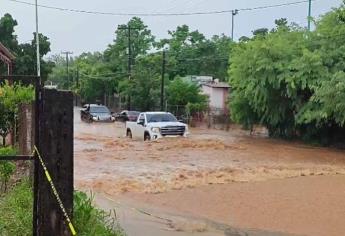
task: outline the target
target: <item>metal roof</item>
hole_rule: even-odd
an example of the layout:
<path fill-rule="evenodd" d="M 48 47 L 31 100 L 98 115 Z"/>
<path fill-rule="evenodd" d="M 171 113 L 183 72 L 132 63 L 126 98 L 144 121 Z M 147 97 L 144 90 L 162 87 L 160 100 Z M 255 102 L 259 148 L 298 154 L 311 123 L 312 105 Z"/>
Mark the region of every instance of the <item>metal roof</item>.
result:
<path fill-rule="evenodd" d="M 11 50 L 8 50 L 0 41 L 0 53 L 1 53 L 5 56 L 9 58 L 7 59 L 14 60 L 16 57 L 9 51 Z"/>
<path fill-rule="evenodd" d="M 11 63 L 15 58 L 15 57 L 0 41 L 0 59 L 4 60 L 5 63 Z"/>
<path fill-rule="evenodd" d="M 202 85 L 210 87 L 215 88 L 228 88 L 232 87 L 227 83 L 223 82 L 220 82 L 216 83 L 207 83 Z"/>

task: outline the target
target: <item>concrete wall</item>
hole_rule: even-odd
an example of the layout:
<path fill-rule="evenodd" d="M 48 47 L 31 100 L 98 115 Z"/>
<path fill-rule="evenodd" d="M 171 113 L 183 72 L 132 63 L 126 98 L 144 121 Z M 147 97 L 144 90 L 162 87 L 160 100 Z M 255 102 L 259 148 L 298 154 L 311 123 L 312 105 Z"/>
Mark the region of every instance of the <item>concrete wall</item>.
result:
<path fill-rule="evenodd" d="M 228 91 L 230 91 L 226 88 L 216 88 L 204 85 L 203 84 L 202 89 L 203 93 L 209 96 L 209 104 L 211 108 L 226 109 L 227 107 Z"/>

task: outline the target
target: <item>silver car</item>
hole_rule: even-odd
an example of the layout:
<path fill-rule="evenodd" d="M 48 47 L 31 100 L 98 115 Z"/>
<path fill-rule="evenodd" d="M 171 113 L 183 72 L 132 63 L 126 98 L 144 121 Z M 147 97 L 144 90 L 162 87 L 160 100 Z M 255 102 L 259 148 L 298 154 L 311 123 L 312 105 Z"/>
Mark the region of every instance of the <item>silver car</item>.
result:
<path fill-rule="evenodd" d="M 103 122 L 114 122 L 115 120 L 110 111 L 106 106 L 91 104 L 90 105 L 86 105 L 82 111 L 81 109 L 81 119 L 88 122 L 98 122 L 96 121 Z"/>

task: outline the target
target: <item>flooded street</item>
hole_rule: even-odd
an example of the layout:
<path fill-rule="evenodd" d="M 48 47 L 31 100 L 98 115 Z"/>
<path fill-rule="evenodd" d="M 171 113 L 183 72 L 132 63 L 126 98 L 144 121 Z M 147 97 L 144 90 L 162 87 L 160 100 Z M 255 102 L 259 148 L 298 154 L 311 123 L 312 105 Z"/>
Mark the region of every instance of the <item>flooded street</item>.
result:
<path fill-rule="evenodd" d="M 91 190 L 96 193 L 96 202 L 105 209 L 116 208 L 119 212 L 120 221 L 130 235 L 153 235 L 179 235 L 183 236 L 196 235 L 246 235 L 290 235 L 330 236 L 342 235 L 345 230 L 345 226 L 341 221 L 345 216 L 345 152 L 333 149 L 313 147 L 298 143 L 294 143 L 260 137 L 249 137 L 246 132 L 233 128 L 229 132 L 204 129 L 192 129 L 190 138 L 167 139 L 151 142 L 135 141 L 125 138 L 125 128 L 123 123 L 98 123 L 90 124 L 81 122 L 79 112 L 76 108 L 75 113 L 75 188 L 87 191 Z M 132 209 L 143 209 L 154 216 L 145 215 Z"/>

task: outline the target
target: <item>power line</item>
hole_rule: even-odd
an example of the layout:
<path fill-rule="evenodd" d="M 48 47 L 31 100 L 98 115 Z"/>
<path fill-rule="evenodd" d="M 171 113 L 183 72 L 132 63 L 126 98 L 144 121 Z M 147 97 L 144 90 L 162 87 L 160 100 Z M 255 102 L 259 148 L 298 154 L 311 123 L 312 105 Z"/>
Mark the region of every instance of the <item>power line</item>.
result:
<path fill-rule="evenodd" d="M 183 16 L 204 15 L 208 15 L 221 14 L 232 13 L 235 9 L 223 10 L 214 11 L 194 12 L 172 13 L 129 13 L 109 12 L 91 11 L 87 10 L 75 9 L 66 8 L 39 4 L 38 6 L 42 8 L 57 10 L 62 11 L 67 11 L 77 13 L 92 14 L 97 15 L 101 15 L 124 16 L 141 16 L 143 17 L 148 16 L 152 17 L 163 16 Z M 272 5 L 260 6 L 256 7 L 248 8 L 237 9 L 239 11 L 250 11 L 267 9 L 272 8 L 282 7 L 302 4 L 305 3 L 309 3 L 309 1 L 318 1 L 316 0 L 301 0 L 303 1 L 298 1 L 278 4 Z M 35 4 L 29 2 L 18 0 L 7 0 L 14 2 L 26 5 L 35 6 Z"/>

